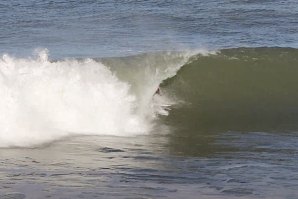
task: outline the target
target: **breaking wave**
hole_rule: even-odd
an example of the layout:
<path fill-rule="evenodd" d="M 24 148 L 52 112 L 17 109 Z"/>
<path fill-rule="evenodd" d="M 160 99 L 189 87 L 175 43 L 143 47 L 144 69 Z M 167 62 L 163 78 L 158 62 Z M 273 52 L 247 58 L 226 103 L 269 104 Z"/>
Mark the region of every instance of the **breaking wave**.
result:
<path fill-rule="evenodd" d="M 40 51 L 36 57 L 30 58 L 14 58 L 8 55 L 3 55 L 0 61 L 0 147 L 21 146 L 31 146 L 73 135 L 104 135 L 129 136 L 148 133 L 154 131 L 156 126 L 165 125 L 179 132 L 197 134 L 224 131 L 292 131 L 298 129 L 298 50 L 291 48 L 238 48 L 236 49 L 226 49 L 215 52 L 202 51 L 194 52 L 164 52 L 144 54 L 126 57 L 87 59 L 66 59 L 55 61 L 49 60 L 47 50 Z M 160 86 L 161 95 L 155 93 Z"/>
<path fill-rule="evenodd" d="M 153 121 L 158 113 L 158 104 L 152 103 L 152 95 L 158 87 L 162 80 L 169 77 L 175 73 L 187 58 L 181 54 L 142 55 L 144 57 L 134 57 L 128 58 L 135 62 L 135 66 L 125 65 L 125 61 L 117 58 L 110 60 L 82 59 L 68 59 L 57 61 L 49 61 L 47 50 L 41 50 L 35 58 L 17 59 L 4 54 L 0 62 L 0 147 L 19 146 L 30 146 L 58 139 L 65 136 L 76 135 L 105 135 L 128 136 L 147 133 L 153 128 Z M 156 60 L 160 59 L 160 62 L 151 63 L 149 59 Z M 102 63 L 106 62 L 109 66 Z"/>

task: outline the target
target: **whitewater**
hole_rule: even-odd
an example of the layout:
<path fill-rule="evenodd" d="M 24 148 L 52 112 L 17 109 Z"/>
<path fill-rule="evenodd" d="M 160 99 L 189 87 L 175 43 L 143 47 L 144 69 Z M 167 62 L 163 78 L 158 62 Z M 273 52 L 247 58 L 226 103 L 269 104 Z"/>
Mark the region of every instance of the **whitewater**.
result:
<path fill-rule="evenodd" d="M 68 59 L 57 61 L 50 61 L 48 57 L 48 51 L 44 49 L 37 52 L 34 58 L 14 58 L 6 54 L 1 57 L 0 64 L 1 83 L 0 90 L 1 95 L 0 110 L 0 125 L 0 147 L 23 146 L 31 146 L 55 140 L 69 135 L 104 135 L 127 136 L 149 133 L 153 126 L 153 120 L 159 112 L 168 113 L 160 106 L 167 101 L 153 95 L 163 80 L 175 75 L 176 71 L 186 62 L 190 54 L 172 55 L 180 59 L 178 63 L 171 63 L 159 68 L 152 63 L 139 69 L 139 73 L 133 77 L 134 82 L 129 84 L 129 78 L 125 81 L 118 78 L 115 71 L 100 62 L 93 59 Z"/>

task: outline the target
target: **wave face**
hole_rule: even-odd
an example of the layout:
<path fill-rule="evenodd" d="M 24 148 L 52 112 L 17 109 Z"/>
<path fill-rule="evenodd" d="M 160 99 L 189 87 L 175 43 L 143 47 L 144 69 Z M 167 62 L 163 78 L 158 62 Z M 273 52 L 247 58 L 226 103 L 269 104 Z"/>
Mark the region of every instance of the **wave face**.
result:
<path fill-rule="evenodd" d="M 79 60 L 73 59 L 67 59 L 59 61 L 49 61 L 47 51 L 43 49 L 35 58 L 17 59 L 4 54 L 0 62 L 0 147 L 19 146 L 30 146 L 50 141 L 71 135 L 108 135 L 127 136 L 147 133 L 151 129 L 158 110 L 158 105 L 152 104 L 152 95 L 162 80 L 170 77 L 187 61 L 187 56 L 177 54 L 143 55 L 125 58 L 128 62 L 121 58 L 108 59 L 104 60 L 88 59 Z"/>
<path fill-rule="evenodd" d="M 239 48 L 237 49 L 226 49 L 214 54 L 206 56 L 195 56 L 185 65 L 178 71 L 177 75 L 164 81 L 162 85 L 162 90 L 170 97 L 180 101 L 179 105 L 173 106 L 168 117 L 164 118 L 164 122 L 184 133 L 187 131 L 197 133 L 197 131 L 206 132 L 231 131 L 297 131 L 298 129 L 298 50 L 289 48 Z"/>

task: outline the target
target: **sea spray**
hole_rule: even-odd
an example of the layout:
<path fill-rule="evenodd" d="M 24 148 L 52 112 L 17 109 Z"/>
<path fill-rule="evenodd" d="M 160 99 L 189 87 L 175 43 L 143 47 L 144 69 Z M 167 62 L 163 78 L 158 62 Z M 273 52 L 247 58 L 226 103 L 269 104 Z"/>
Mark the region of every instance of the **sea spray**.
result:
<path fill-rule="evenodd" d="M 50 62 L 45 51 L 41 51 L 36 59 L 16 59 L 4 54 L 0 62 L 0 93 L 1 97 L 0 102 L 0 147 L 13 146 L 28 146 L 33 144 L 37 144 L 71 134 L 101 134 L 124 135 L 147 132 L 149 128 L 139 115 L 134 114 L 135 104 L 135 96 L 129 93 L 129 84 L 119 81 L 107 67 L 100 63 L 90 59 L 80 60 L 66 60 L 54 62 Z"/>
<path fill-rule="evenodd" d="M 190 57 L 192 53 L 164 53 L 157 55 L 142 55 L 135 57 L 130 57 L 128 62 L 120 58 L 116 58 L 112 61 L 92 59 L 67 59 L 55 61 L 49 61 L 47 50 L 40 50 L 34 58 L 14 58 L 4 54 L 0 60 L 0 147 L 19 146 L 30 146 L 58 139 L 65 136 L 78 135 L 104 135 L 127 136 L 149 133 L 153 126 L 153 122 L 158 114 L 167 114 L 167 110 L 163 109 L 162 104 L 171 102 L 166 96 L 154 97 L 154 93 L 164 79 L 174 76 L 179 69 Z"/>

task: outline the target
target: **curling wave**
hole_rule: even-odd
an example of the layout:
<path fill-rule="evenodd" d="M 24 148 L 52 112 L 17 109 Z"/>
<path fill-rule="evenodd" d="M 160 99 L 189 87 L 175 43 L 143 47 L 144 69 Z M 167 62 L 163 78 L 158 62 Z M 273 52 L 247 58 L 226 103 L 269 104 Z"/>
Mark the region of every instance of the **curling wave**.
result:
<path fill-rule="evenodd" d="M 46 50 L 41 51 L 36 57 L 32 58 L 21 59 L 3 55 L 0 62 L 0 147 L 21 146 L 31 146 L 73 135 L 105 135 L 128 136 L 149 133 L 159 127 L 169 126 L 173 134 L 179 132 L 178 137 L 185 136 L 191 137 L 200 136 L 205 133 L 224 131 L 298 131 L 298 50 L 291 48 L 237 48 L 235 49 L 226 49 L 215 52 L 202 51 L 194 52 L 167 52 L 151 53 L 125 57 L 90 59 L 67 59 L 55 61 L 50 61 Z M 153 95 L 160 86 L 162 95 Z"/>

